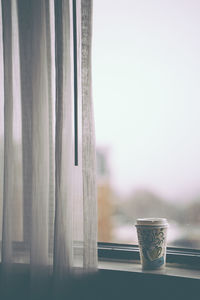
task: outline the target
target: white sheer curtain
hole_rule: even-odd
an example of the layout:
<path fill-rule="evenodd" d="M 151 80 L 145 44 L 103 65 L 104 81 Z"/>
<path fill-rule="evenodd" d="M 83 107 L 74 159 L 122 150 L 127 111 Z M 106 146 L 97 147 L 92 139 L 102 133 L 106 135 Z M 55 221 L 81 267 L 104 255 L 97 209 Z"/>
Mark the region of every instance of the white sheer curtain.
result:
<path fill-rule="evenodd" d="M 34 290 L 45 282 L 49 277 L 53 277 L 53 286 L 58 287 L 74 269 L 92 271 L 97 268 L 97 217 L 94 126 L 91 87 L 91 30 L 92 0 L 76 1 L 77 36 L 78 111 L 78 166 L 74 165 L 74 57 L 73 41 L 74 27 L 73 0 L 1 0 L 0 11 L 0 202 L 0 214 L 1 218 L 0 229 L 2 233 L 1 246 L 2 280 L 6 281 L 12 273 L 14 264 L 21 265 L 26 264 L 30 277 L 30 291 Z"/>

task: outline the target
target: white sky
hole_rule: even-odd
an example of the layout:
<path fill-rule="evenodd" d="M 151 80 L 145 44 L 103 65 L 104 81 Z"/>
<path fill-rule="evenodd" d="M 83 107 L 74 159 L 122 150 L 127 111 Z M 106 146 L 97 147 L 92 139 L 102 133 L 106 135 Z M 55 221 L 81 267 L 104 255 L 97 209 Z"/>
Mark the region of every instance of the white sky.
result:
<path fill-rule="evenodd" d="M 190 200 L 192 196 L 200 195 L 200 0 L 94 0 L 93 11 L 93 88 L 97 145 L 110 147 L 111 180 L 117 191 L 128 192 L 140 187 L 148 188 L 172 200 Z"/>

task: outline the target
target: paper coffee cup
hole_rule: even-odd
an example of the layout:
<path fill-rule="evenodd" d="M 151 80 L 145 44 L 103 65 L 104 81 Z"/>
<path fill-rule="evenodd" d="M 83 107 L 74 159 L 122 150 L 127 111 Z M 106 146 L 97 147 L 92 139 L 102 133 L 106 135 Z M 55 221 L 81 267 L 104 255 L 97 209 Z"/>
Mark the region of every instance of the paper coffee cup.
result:
<path fill-rule="evenodd" d="M 142 219 L 137 219 L 136 227 L 137 231 L 139 247 L 140 251 L 140 257 L 143 270 L 144 269 L 159 269 L 164 267 L 166 262 L 166 249 L 167 237 L 168 223 L 165 218 L 146 218 Z"/>

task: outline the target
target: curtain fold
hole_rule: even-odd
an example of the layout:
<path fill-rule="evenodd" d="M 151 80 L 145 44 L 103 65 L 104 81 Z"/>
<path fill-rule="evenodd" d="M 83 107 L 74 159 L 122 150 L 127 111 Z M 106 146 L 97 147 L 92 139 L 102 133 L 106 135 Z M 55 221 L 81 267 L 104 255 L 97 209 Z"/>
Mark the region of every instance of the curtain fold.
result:
<path fill-rule="evenodd" d="M 92 200 L 97 198 L 96 191 L 96 160 L 95 143 L 94 120 L 92 98 L 91 75 L 91 47 L 92 25 L 92 0 L 83 0 L 81 8 L 82 28 L 81 36 L 82 38 L 82 105 L 82 132 L 83 166 L 83 200 L 84 230 L 84 266 L 88 269 L 92 269 L 97 267 L 97 254 L 95 245 L 97 240 L 97 225 L 96 218 L 92 218 L 97 215 L 97 201 Z"/>
<path fill-rule="evenodd" d="M 7 1 L 2 1 L 2 14 L 3 36 L 3 48 L 4 68 L 3 72 L 4 78 L 4 158 L 3 191 L 3 215 L 2 238 L 2 263 L 10 264 L 12 260 L 12 251 L 11 247 L 12 239 L 12 209 L 13 187 L 13 142 L 12 128 L 13 124 L 13 68 L 12 64 L 13 60 L 12 50 L 13 26 L 12 9 L 11 0 Z"/>
<path fill-rule="evenodd" d="M 32 34 L 31 61 L 32 83 L 32 204 L 31 227 L 31 245 L 30 260 L 32 268 L 48 264 L 48 219 L 49 213 L 48 209 L 49 191 L 49 119 L 48 83 L 47 68 L 46 17 L 45 2 L 38 0 L 33 1 L 31 6 L 32 12 Z"/>
<path fill-rule="evenodd" d="M 32 290 L 42 286 L 46 279 L 53 277 L 54 286 L 58 285 L 76 270 L 87 272 L 97 270 L 97 216 L 95 154 L 95 141 L 91 81 L 91 54 L 92 0 L 76 1 L 77 37 L 77 61 L 74 65 L 74 27 L 73 0 L 1 0 L 0 19 L 0 75 L 1 79 L 0 108 L 1 112 L 0 129 L 0 166 L 3 171 L 0 186 L 2 243 L 1 247 L 2 263 L 8 270 L 8 265 L 19 264 L 27 264 L 31 281 L 30 286 Z M 79 166 L 74 166 L 74 76 L 78 74 L 78 126 Z M 73 65 L 77 66 L 76 73 Z"/>
<path fill-rule="evenodd" d="M 73 154 L 73 114 L 72 71 L 72 11 L 71 2 L 62 0 L 58 1 L 55 1 L 55 15 L 56 59 L 57 59 L 56 66 L 56 128 L 55 151 L 55 180 L 56 184 L 55 189 L 55 215 L 54 238 L 54 273 L 56 278 L 62 277 L 65 272 L 71 268 L 73 261 L 73 257 L 72 244 L 73 240 L 72 235 L 72 229 L 73 213 L 72 215 L 73 205 L 72 183 L 74 169 L 73 165 L 74 161 Z"/>

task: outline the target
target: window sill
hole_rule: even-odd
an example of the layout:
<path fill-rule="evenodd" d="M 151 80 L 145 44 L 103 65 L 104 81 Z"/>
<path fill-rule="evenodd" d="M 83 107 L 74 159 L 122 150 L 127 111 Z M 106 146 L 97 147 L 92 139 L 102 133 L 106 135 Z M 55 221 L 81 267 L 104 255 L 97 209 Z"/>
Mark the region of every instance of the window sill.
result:
<path fill-rule="evenodd" d="M 129 245 L 106 243 L 99 243 L 98 245 L 99 265 L 99 269 L 103 271 L 110 270 L 110 271 L 131 273 L 140 275 L 143 277 L 151 277 L 155 276 L 158 278 L 182 278 L 196 280 L 199 282 L 200 276 L 200 250 L 169 247 L 167 249 L 167 263 L 165 269 L 155 270 L 142 270 L 140 262 L 139 249 L 137 245 Z"/>
<path fill-rule="evenodd" d="M 102 299 L 106 300 L 127 299 L 160 299 L 165 300 L 174 299 L 178 300 L 191 299 L 199 299 L 200 287 L 200 272 L 199 270 L 167 265 L 165 269 L 161 270 L 144 271 L 139 263 L 135 262 L 109 261 L 99 261 L 99 279 L 98 281 L 101 289 L 107 293 L 102 292 L 103 296 Z"/>
<path fill-rule="evenodd" d="M 113 261 L 99 261 L 98 269 L 101 271 L 105 271 L 124 272 L 129 272 L 137 274 L 142 274 L 146 276 L 153 275 L 151 276 L 164 277 L 176 277 L 181 278 L 196 279 L 200 280 L 200 270 L 186 268 L 182 266 L 175 266 L 172 264 L 167 264 L 165 268 L 164 269 L 156 270 L 142 270 L 141 264 L 135 262 Z"/>

